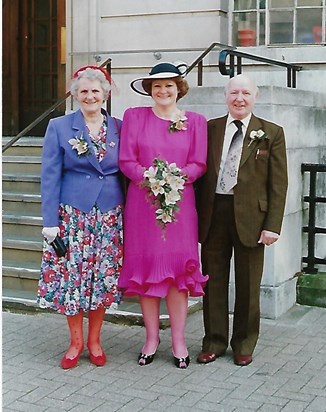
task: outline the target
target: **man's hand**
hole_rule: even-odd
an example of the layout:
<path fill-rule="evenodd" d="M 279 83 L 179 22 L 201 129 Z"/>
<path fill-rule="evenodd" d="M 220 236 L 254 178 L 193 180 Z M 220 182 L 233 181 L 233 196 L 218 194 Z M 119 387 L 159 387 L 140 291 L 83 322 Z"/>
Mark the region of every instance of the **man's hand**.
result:
<path fill-rule="evenodd" d="M 272 244 L 278 240 L 279 236 L 277 233 L 265 230 L 264 229 L 261 233 L 258 243 L 261 243 L 267 246 L 271 245 Z"/>
<path fill-rule="evenodd" d="M 49 243 L 52 243 L 56 237 L 59 233 L 59 227 L 44 227 L 42 230 L 42 235 L 46 238 Z"/>

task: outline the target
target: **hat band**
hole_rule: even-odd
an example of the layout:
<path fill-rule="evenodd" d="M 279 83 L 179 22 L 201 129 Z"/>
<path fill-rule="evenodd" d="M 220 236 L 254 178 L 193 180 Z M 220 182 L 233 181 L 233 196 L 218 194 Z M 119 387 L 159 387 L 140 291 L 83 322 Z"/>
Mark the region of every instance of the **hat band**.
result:
<path fill-rule="evenodd" d="M 89 65 L 79 68 L 75 73 L 74 72 L 73 78 L 77 78 L 82 72 L 88 69 L 97 70 L 101 71 L 104 75 L 107 81 L 111 84 L 112 80 L 108 72 L 103 68 L 99 66 Z"/>

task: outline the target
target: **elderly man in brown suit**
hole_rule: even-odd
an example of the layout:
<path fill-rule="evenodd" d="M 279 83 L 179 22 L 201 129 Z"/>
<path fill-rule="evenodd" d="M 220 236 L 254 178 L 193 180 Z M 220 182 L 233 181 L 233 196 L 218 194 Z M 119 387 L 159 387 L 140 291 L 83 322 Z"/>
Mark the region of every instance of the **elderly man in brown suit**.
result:
<path fill-rule="evenodd" d="M 208 149 L 207 172 L 198 183 L 196 195 L 199 219 L 199 240 L 202 245 L 202 257 L 203 273 L 210 275 L 206 289 L 203 304 L 205 335 L 203 339 L 202 351 L 198 356 L 197 361 L 204 364 L 214 361 L 226 352 L 229 342 L 229 331 L 228 298 L 231 255 L 234 254 L 235 281 L 235 299 L 232 336 L 230 342 L 233 353 L 233 358 L 236 365 L 245 366 L 252 362 L 252 355 L 258 339 L 260 320 L 260 288 L 263 266 L 265 245 L 272 245 L 279 237 L 283 217 L 287 188 L 287 164 L 284 132 L 282 127 L 256 116 L 252 112 L 259 90 L 248 76 L 241 74 L 230 79 L 224 91 L 229 114 L 221 118 L 211 119 L 208 123 Z"/>

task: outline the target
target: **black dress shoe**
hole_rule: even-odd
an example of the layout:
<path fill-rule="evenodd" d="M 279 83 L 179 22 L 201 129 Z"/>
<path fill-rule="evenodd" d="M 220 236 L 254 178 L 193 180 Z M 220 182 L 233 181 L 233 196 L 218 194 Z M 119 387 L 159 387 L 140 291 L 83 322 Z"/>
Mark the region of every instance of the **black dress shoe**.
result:
<path fill-rule="evenodd" d="M 177 368 L 182 369 L 186 369 L 188 366 L 190 362 L 190 360 L 189 355 L 186 357 L 178 358 L 174 356 L 173 355 L 174 361 L 174 363 Z"/>
<path fill-rule="evenodd" d="M 252 361 L 253 360 L 252 355 L 238 355 L 234 354 L 234 364 L 235 364 L 239 366 L 245 366 L 249 365 Z"/>
<path fill-rule="evenodd" d="M 198 363 L 205 364 L 215 361 L 220 355 L 216 353 L 212 352 L 205 352 L 203 351 L 198 355 L 197 360 Z"/>

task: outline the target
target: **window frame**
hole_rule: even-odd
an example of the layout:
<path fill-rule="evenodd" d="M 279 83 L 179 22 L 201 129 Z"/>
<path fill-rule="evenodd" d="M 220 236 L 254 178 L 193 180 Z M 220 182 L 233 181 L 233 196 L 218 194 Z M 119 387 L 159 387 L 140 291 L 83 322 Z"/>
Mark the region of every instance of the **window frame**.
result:
<path fill-rule="evenodd" d="M 294 0 L 293 6 L 288 6 L 271 8 L 271 0 L 265 0 L 265 8 L 260 8 L 260 0 L 256 0 L 256 8 L 250 8 L 235 9 L 235 4 L 236 0 L 229 2 L 229 12 L 232 18 L 230 19 L 231 23 L 229 26 L 229 39 L 231 39 L 230 44 L 234 44 L 238 47 L 246 47 L 238 44 L 234 30 L 235 22 L 235 14 L 239 16 L 243 13 L 248 12 L 252 12 L 256 13 L 256 22 L 255 47 L 264 46 L 304 45 L 308 46 L 315 45 L 325 45 L 326 41 L 326 0 L 321 0 L 321 5 L 317 6 L 318 5 L 309 6 L 311 5 L 298 5 L 299 0 Z M 322 15 L 321 26 L 321 33 L 322 37 L 320 42 L 313 41 L 307 42 L 298 41 L 299 33 L 297 28 L 298 26 L 298 11 L 305 9 L 314 9 L 321 10 Z M 289 11 L 293 13 L 292 22 L 292 42 L 272 43 L 270 42 L 271 34 L 271 13 L 274 13 L 278 11 L 280 12 Z M 265 15 L 265 31 L 261 37 L 260 23 L 263 12 Z M 264 43 L 260 44 L 260 37 L 266 38 Z"/>

